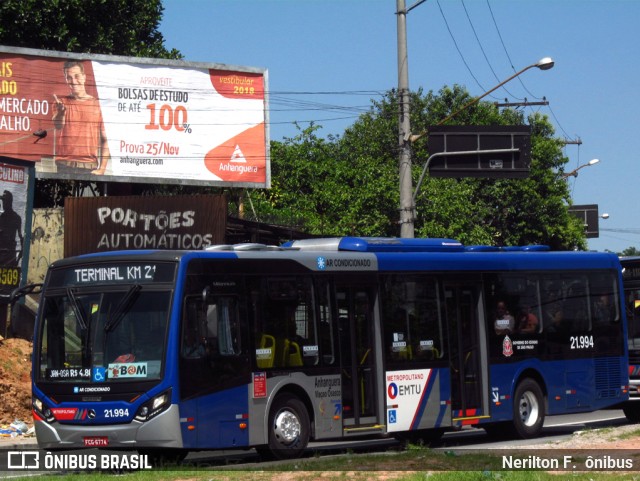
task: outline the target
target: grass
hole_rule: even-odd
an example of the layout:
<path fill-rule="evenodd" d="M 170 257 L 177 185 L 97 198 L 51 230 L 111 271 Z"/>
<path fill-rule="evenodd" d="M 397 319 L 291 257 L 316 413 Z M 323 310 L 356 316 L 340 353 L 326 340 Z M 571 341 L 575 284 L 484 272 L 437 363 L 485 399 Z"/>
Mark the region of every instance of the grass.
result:
<path fill-rule="evenodd" d="M 568 481 L 619 480 L 640 481 L 640 458 L 633 459 L 637 472 L 621 471 L 607 473 L 593 470 L 578 471 L 502 470 L 502 454 L 489 451 L 469 453 L 455 453 L 451 451 L 436 451 L 423 447 L 411 446 L 408 450 L 369 454 L 357 454 L 349 453 L 338 456 L 326 456 L 306 458 L 284 463 L 258 465 L 254 468 L 221 466 L 191 470 L 187 468 L 150 470 L 125 473 L 79 473 L 55 475 L 55 481 L 102 480 L 107 474 L 118 475 L 118 481 L 304 481 L 464 481 L 470 480 L 489 481 L 496 480 L 523 481 L 527 480 L 546 481 Z"/>
<path fill-rule="evenodd" d="M 640 429 L 620 434 L 617 436 L 617 439 L 624 440 L 633 438 L 638 437 L 640 436 Z"/>

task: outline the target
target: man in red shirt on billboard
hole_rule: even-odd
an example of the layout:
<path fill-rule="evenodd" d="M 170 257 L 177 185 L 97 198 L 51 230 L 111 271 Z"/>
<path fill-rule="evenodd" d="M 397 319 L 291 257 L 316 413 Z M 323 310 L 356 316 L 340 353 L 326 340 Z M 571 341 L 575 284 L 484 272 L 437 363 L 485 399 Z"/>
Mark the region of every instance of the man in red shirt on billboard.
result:
<path fill-rule="evenodd" d="M 55 155 L 58 172 L 63 173 L 89 173 L 99 175 L 103 175 L 110 156 L 99 101 L 87 93 L 85 88 L 86 76 L 82 63 L 78 61 L 66 61 L 63 68 L 66 82 L 70 89 L 70 95 L 61 98 L 54 94 L 55 102 L 55 111 L 53 119 L 56 134 Z"/>

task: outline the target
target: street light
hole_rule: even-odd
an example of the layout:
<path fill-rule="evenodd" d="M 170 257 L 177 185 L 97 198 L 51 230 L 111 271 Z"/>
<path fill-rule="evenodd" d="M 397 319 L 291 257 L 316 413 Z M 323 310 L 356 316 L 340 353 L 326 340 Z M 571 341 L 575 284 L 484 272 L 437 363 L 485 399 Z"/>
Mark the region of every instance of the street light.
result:
<path fill-rule="evenodd" d="M 550 57 L 546 57 L 539 60 L 539 61 L 524 68 L 488 91 L 481 95 L 476 97 L 459 109 L 438 122 L 436 125 L 442 125 L 463 111 L 477 103 L 482 99 L 529 69 L 536 67 L 542 70 L 549 70 L 554 66 L 554 62 Z M 410 139 L 413 142 L 427 134 L 425 133 L 416 135 L 412 135 Z"/>
<path fill-rule="evenodd" d="M 594 165 L 600 162 L 600 160 L 596 158 L 591 160 L 585 164 L 581 165 L 575 169 L 569 172 L 562 175 L 562 178 L 565 179 L 572 176 L 575 177 L 579 176 L 578 175 L 578 171 L 583 168 L 586 167 Z"/>
<path fill-rule="evenodd" d="M 397 0 L 398 12 L 398 64 L 399 84 L 398 93 L 400 97 L 399 142 L 400 159 L 399 163 L 400 185 L 400 237 L 414 237 L 414 219 L 415 206 L 413 202 L 413 187 L 411 177 L 411 171 L 410 144 L 425 135 L 427 132 L 417 135 L 411 135 L 409 119 L 407 49 L 406 45 L 406 12 L 404 0 Z M 542 70 L 552 69 L 554 62 L 550 57 L 544 57 L 539 61 L 524 68 L 483 94 L 475 98 L 436 124 L 442 125 L 466 109 L 477 103 L 483 98 L 513 79 L 530 69 L 536 67 Z"/>

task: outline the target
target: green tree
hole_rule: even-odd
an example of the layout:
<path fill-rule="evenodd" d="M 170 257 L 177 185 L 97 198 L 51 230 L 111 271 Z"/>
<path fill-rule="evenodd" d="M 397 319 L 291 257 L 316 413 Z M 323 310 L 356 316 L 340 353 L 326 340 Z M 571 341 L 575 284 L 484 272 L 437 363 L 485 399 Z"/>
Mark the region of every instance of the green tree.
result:
<path fill-rule="evenodd" d="M 631 246 L 625 249 L 620 253 L 617 255 L 630 257 L 633 256 L 640 256 L 640 250 L 635 247 Z"/>
<path fill-rule="evenodd" d="M 511 110 L 500 111 L 491 103 L 483 102 L 465 110 L 447 123 L 467 125 L 515 125 L 528 123 L 532 128 L 532 159 L 530 176 L 525 179 L 507 179 L 503 180 L 470 178 L 452 179 L 432 178 L 427 175 L 416 198 L 417 217 L 415 223 L 417 237 L 453 237 L 467 244 L 514 245 L 544 243 L 555 249 L 584 249 L 586 244 L 582 227 L 566 210 L 571 198 L 566 183 L 559 174 L 567 160 L 562 154 L 562 144 L 554 136 L 553 128 L 546 117 L 534 114 L 525 120 L 521 113 Z M 369 139 L 367 145 L 381 145 L 378 155 L 387 157 L 397 170 L 397 99 L 393 90 L 376 107 L 378 116 L 371 112 L 345 133 L 343 141 L 348 140 L 353 132 L 360 131 L 360 138 Z M 419 91 L 411 95 L 412 132 L 427 132 L 430 125 L 438 125 L 442 119 L 471 100 L 469 94 L 459 86 L 443 88 L 437 96 L 430 92 L 424 95 Z M 429 155 L 427 136 L 423 136 L 413 144 L 414 186 Z M 392 234 L 396 236 L 399 231 L 395 225 Z M 387 139 L 384 147 L 380 143 L 381 138 Z M 399 203 L 396 195 L 394 206 Z"/>
<path fill-rule="evenodd" d="M 163 8 L 161 0 L 4 0 L 0 5 L 0 44 L 11 46 L 60 51 L 162 58 L 181 58 L 180 53 L 174 49 L 170 51 L 164 47 L 164 39 L 158 28 L 162 16 Z"/>
<path fill-rule="evenodd" d="M 338 199 L 333 197 L 336 193 L 335 172 L 343 169 L 344 164 L 337 154 L 337 149 L 333 137 L 326 140 L 316 135 L 319 127 L 313 125 L 301 131 L 294 138 L 286 138 L 281 142 L 275 141 L 271 142 L 271 172 L 272 188 L 259 191 L 252 196 L 259 220 L 299 227 L 303 225 L 306 231 L 331 233 L 331 225 L 341 207 Z"/>
<path fill-rule="evenodd" d="M 163 10 L 162 0 L 3 0 L 0 4 L 0 44 L 8 46 L 81 53 L 106 54 L 139 57 L 167 58 L 178 59 L 182 57 L 176 49 L 166 50 L 162 33 L 158 29 Z M 88 187 L 95 191 L 103 191 L 105 183 L 93 183 L 42 179 L 38 179 L 34 203 L 35 207 L 61 206 L 65 197 L 77 195 L 81 189 Z M 137 188 L 146 191 L 154 191 L 163 186 L 138 184 Z M 114 190 L 121 186 L 113 184 Z"/>
<path fill-rule="evenodd" d="M 274 190 L 260 193 L 259 212 L 303 219 L 303 228 L 309 232 L 322 235 L 398 236 L 399 230 L 397 96 L 394 90 L 388 92 L 339 137 L 319 138 L 314 127 L 301 131 L 300 135 L 281 143 L 272 143 L 272 177 Z M 534 114 L 525 120 L 521 113 L 511 110 L 499 111 L 492 103 L 483 102 L 466 110 L 449 122 L 468 125 L 507 125 L 528 123 L 532 128 L 532 159 L 530 176 L 525 179 L 447 179 L 426 177 L 416 198 L 417 216 L 415 223 L 417 236 L 455 238 L 466 244 L 507 245 L 546 244 L 555 249 L 584 249 L 586 245 L 583 229 L 578 220 L 567 212 L 570 196 L 566 183 L 560 174 L 567 160 L 562 154 L 562 143 L 554 137 L 554 130 L 546 117 Z M 412 128 L 413 132 L 423 132 L 472 99 L 463 87 L 443 88 L 438 94 L 417 92 L 411 95 Z M 415 185 L 428 155 L 427 135 L 413 144 L 413 179 Z M 268 210 L 262 203 L 268 199 Z"/>

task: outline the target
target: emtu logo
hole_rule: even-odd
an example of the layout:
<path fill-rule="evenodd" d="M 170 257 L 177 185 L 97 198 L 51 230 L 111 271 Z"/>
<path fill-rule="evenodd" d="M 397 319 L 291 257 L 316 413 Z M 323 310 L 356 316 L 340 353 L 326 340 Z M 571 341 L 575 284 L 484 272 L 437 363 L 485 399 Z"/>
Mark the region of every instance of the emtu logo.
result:
<path fill-rule="evenodd" d="M 396 398 L 398 394 L 398 387 L 394 382 L 390 383 L 387 389 L 387 393 L 388 397 L 392 400 Z"/>

